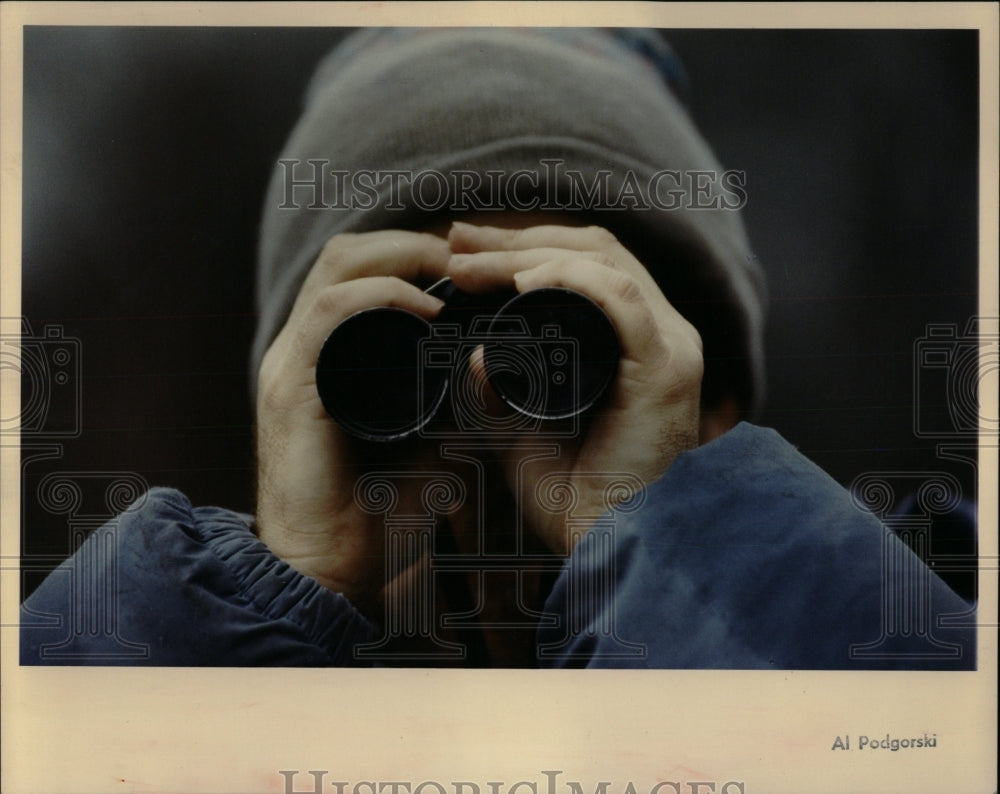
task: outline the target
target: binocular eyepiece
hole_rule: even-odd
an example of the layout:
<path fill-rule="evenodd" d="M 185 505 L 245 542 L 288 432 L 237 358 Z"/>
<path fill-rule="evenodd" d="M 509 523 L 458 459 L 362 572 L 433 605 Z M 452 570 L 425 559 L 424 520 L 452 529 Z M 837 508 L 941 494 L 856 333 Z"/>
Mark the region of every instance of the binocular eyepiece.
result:
<path fill-rule="evenodd" d="M 601 308 L 581 294 L 565 288 L 543 288 L 519 294 L 513 291 L 476 295 L 462 291 L 446 278 L 426 290 L 446 303 L 433 323 L 406 310 L 380 306 L 350 315 L 333 329 L 322 347 L 316 366 L 317 389 L 326 412 L 348 433 L 369 441 L 393 441 L 420 432 L 436 436 L 445 416 L 449 433 L 463 432 L 490 433 L 524 432 L 544 421 L 572 418 L 595 406 L 615 378 L 620 352 L 615 328 Z M 484 374 L 491 389 L 512 410 L 503 418 L 488 410 L 486 400 L 468 371 L 470 357 L 481 345 Z M 443 413 L 447 401 L 451 415 Z"/>

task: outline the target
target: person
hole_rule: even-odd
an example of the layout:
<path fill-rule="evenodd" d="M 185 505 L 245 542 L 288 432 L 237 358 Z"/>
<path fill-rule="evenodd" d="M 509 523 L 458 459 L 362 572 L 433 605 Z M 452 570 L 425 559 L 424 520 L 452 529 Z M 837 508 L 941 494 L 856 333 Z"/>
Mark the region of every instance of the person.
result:
<path fill-rule="evenodd" d="M 265 201 L 258 260 L 259 327 L 251 358 L 257 416 L 258 492 L 255 516 L 193 505 L 180 492 L 156 487 L 91 538 L 22 605 L 21 664 L 281 665 L 297 666 L 374 665 L 839 669 L 974 669 L 975 624 L 969 606 L 842 488 L 773 431 L 749 423 L 763 399 L 764 282 L 738 213 L 747 196 L 742 174 L 722 169 L 685 111 L 683 70 L 656 32 L 583 30 L 377 29 L 350 34 L 319 67 L 307 92 L 305 109 L 276 164 Z M 516 414 L 495 393 L 477 339 L 444 342 L 457 359 L 444 418 L 390 443 L 357 438 L 327 413 L 317 388 L 317 362 L 330 331 L 365 310 L 392 306 L 435 324 L 447 309 L 432 287 L 443 279 L 472 297 L 565 287 L 596 303 L 612 323 L 620 349 L 616 375 L 602 401 L 581 416 L 550 422 Z M 359 389 L 348 373 L 336 388 Z"/>

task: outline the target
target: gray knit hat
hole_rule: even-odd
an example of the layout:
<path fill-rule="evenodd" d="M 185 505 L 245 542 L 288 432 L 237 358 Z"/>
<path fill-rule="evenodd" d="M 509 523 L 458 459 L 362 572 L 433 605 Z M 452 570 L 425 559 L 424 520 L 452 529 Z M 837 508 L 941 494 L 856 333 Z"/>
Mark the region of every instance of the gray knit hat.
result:
<path fill-rule="evenodd" d="M 281 155 L 266 195 L 259 245 L 258 300 L 260 319 L 251 359 L 254 379 L 263 354 L 284 322 L 303 279 L 326 241 L 335 234 L 387 228 L 424 228 L 450 215 L 471 211 L 522 210 L 571 212 L 610 229 L 650 270 L 669 299 L 700 330 L 705 346 L 706 370 L 703 394 L 708 405 L 731 393 L 748 412 L 759 406 L 763 391 L 763 280 L 736 209 L 747 199 L 741 173 L 723 172 L 677 96 L 682 74 L 669 49 L 655 33 L 580 29 L 372 29 L 349 35 L 319 67 L 307 93 L 305 109 Z"/>

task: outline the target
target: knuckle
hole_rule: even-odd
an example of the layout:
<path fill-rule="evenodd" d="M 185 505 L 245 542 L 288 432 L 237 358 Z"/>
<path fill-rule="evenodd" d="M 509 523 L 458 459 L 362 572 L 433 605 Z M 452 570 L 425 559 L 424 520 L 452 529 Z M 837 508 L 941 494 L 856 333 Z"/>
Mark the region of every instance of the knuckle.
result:
<path fill-rule="evenodd" d="M 607 250 L 597 250 L 590 253 L 589 256 L 592 260 L 601 265 L 613 269 L 618 269 L 620 265 L 618 258 Z"/>
<path fill-rule="evenodd" d="M 623 271 L 613 269 L 609 271 L 607 278 L 607 286 L 609 294 L 627 303 L 634 303 L 639 301 L 642 296 L 642 291 L 638 282 L 629 274 Z"/>
<path fill-rule="evenodd" d="M 704 360 L 700 346 L 690 336 L 662 329 L 655 329 L 647 339 L 648 345 L 643 367 L 645 374 L 644 380 L 649 383 L 659 395 L 659 399 L 668 405 L 690 397 L 699 390 L 704 372 Z"/>
<path fill-rule="evenodd" d="M 322 269 L 329 268 L 333 266 L 342 259 L 344 249 L 342 242 L 338 236 L 326 242 L 320 252 L 313 266 L 314 269 Z"/>
<path fill-rule="evenodd" d="M 448 271 L 450 275 L 460 277 L 469 275 L 476 272 L 477 268 L 473 260 L 465 258 L 454 258 L 449 262 Z"/>
<path fill-rule="evenodd" d="M 341 301 L 343 291 L 339 285 L 328 285 L 317 290 L 313 297 L 311 309 L 314 314 L 327 315 L 334 313 Z"/>
<path fill-rule="evenodd" d="M 510 228 L 496 227 L 494 232 L 495 236 L 496 246 L 501 249 L 514 250 L 518 250 L 524 246 L 524 242 L 528 229 Z"/>
<path fill-rule="evenodd" d="M 684 360 L 686 365 L 686 369 L 691 379 L 700 383 L 704 373 L 704 358 L 699 344 L 697 347 L 692 344 L 687 344 L 685 348 Z"/>
<path fill-rule="evenodd" d="M 679 339 L 670 345 L 667 351 L 671 385 L 669 390 L 671 394 L 688 393 L 694 389 L 699 388 L 704 374 L 704 359 L 700 349 L 690 339 Z"/>
<path fill-rule="evenodd" d="M 355 246 L 350 244 L 358 235 L 351 233 L 340 233 L 329 239 L 324 245 L 312 268 L 313 275 L 325 281 L 339 278 L 349 274 L 353 267 L 352 263 L 356 257 L 353 254 Z"/>
<path fill-rule="evenodd" d="M 684 320 L 685 327 L 688 337 L 697 350 L 699 356 L 703 356 L 704 350 L 703 338 L 695 326 L 686 320 Z"/>
<path fill-rule="evenodd" d="M 619 245 L 618 239 L 609 231 L 605 228 L 600 226 L 592 225 L 587 227 L 587 234 L 596 243 L 595 247 L 599 250 L 607 250 Z"/>

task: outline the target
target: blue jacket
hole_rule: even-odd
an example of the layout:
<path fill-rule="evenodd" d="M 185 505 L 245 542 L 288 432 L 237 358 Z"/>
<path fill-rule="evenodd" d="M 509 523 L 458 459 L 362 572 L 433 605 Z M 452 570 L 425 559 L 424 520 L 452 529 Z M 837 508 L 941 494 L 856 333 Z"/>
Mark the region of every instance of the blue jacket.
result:
<path fill-rule="evenodd" d="M 564 564 L 547 599 L 537 645 L 540 666 L 687 668 L 867 669 L 975 669 L 975 612 L 872 515 L 855 506 L 849 493 L 772 431 L 743 424 L 711 443 L 680 455 L 663 478 L 590 528 Z M 214 507 L 195 508 L 177 490 L 153 489 L 124 513 L 95 533 L 26 600 L 21 609 L 21 664 L 269 665 L 318 666 L 362 664 L 355 649 L 377 642 L 381 632 L 343 596 L 325 589 L 274 556 L 252 532 L 252 518 Z"/>

